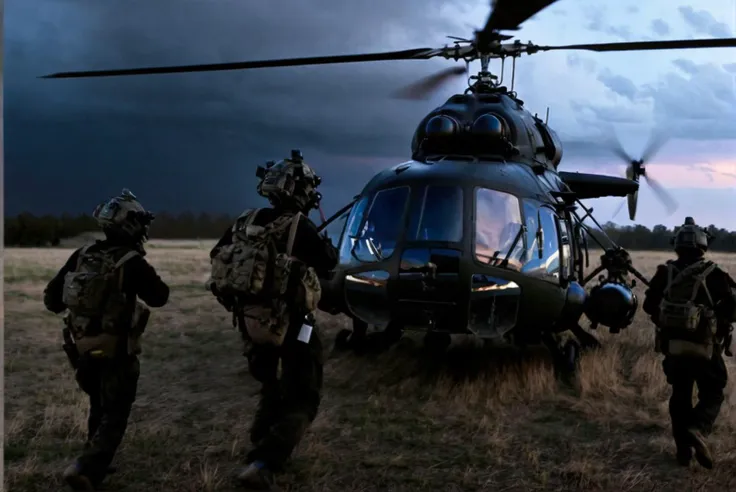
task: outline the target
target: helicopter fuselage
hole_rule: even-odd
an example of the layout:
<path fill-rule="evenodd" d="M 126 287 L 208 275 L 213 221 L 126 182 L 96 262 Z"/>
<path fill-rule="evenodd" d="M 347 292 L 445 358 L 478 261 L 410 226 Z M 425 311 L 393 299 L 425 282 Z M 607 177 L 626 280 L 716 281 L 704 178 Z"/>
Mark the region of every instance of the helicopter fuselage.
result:
<path fill-rule="evenodd" d="M 502 88 L 482 88 L 485 92 L 453 96 L 421 120 L 412 143 L 412 160 L 381 171 L 366 184 L 346 218 L 339 240 L 339 264 L 325 288 L 343 311 L 367 324 L 386 327 L 393 322 L 407 328 L 454 333 L 473 333 L 484 338 L 500 338 L 519 326 L 529 335 L 558 330 L 563 331 L 582 316 L 587 293 L 579 283 L 583 273 L 579 228 L 574 227 L 572 199 L 625 195 L 639 188 L 635 181 L 593 174 L 557 172 L 563 149 L 556 135 L 544 122 L 524 109 L 522 102 Z"/>
<path fill-rule="evenodd" d="M 562 184 L 554 171 L 540 177 L 527 165 L 519 163 L 444 160 L 437 162 L 408 161 L 379 173 L 365 187 L 347 218 L 339 243 L 340 259 L 333 281 L 346 312 L 368 324 L 386 327 L 391 321 L 404 327 L 455 333 L 473 333 L 484 338 L 502 337 L 517 326 L 535 327 L 535 331 L 553 329 L 569 306 L 568 289 L 576 290 L 573 309 L 582 314 L 583 289 L 574 283 L 574 249 L 571 222 L 561 202 L 551 196 L 550 191 L 560 191 Z"/>

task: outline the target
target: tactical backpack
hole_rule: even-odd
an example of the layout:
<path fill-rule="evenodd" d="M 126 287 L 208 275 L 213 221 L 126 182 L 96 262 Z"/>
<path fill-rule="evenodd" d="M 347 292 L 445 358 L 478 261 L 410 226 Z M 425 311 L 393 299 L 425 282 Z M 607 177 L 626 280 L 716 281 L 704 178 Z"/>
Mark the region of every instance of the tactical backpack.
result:
<path fill-rule="evenodd" d="M 219 293 L 236 299 L 235 310 L 243 313 L 248 334 L 254 342 L 280 345 L 283 341 L 292 309 L 298 309 L 310 312 L 316 309 L 321 295 L 321 288 L 315 271 L 291 255 L 301 214 L 283 215 L 265 226 L 257 226 L 253 224 L 259 210 L 248 210 L 241 215 L 232 228 L 233 241 L 219 250 L 212 260 L 211 280 Z M 278 243 L 288 228 L 288 236 L 285 253 L 279 252 Z M 295 291 L 288 289 L 294 285 Z"/>
<path fill-rule="evenodd" d="M 674 356 L 691 356 L 710 359 L 712 356 L 717 324 L 713 309 L 714 303 L 705 283 L 708 276 L 718 266 L 713 262 L 699 261 L 678 272 L 672 262 L 667 263 L 668 278 L 662 301 L 659 306 L 658 326 L 663 337 L 665 353 Z M 701 287 L 708 298 L 709 305 L 699 304 L 695 302 Z"/>
<path fill-rule="evenodd" d="M 68 310 L 66 321 L 80 353 L 93 352 L 97 355 L 112 357 L 117 350 L 119 336 L 124 335 L 129 325 L 130 319 L 128 300 L 123 290 L 123 266 L 126 262 L 139 254 L 135 251 L 129 251 L 116 260 L 116 254 L 120 248 L 90 251 L 88 245 L 80 251 L 75 269 L 65 275 L 62 299 Z"/>

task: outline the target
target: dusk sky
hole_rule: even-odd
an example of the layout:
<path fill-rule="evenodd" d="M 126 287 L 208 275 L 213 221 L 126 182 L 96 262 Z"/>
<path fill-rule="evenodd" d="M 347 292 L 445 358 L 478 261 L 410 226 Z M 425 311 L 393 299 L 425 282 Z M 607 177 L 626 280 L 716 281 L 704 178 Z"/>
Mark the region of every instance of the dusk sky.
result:
<path fill-rule="evenodd" d="M 389 98 L 390 92 L 453 63 L 445 60 L 391 62 L 110 78 L 45 80 L 36 77 L 53 72 L 371 52 L 445 45 L 447 35 L 468 37 L 485 22 L 489 8 L 488 0 L 302 0 L 5 0 L 5 212 L 10 215 L 25 210 L 37 213 L 90 212 L 98 202 L 128 186 L 151 211 L 235 212 L 264 202 L 255 194 L 255 167 L 270 159 L 286 157 L 296 147 L 323 177 L 326 214 L 346 203 L 380 169 L 409 159 L 411 137 L 422 116 L 467 86 L 461 77 L 427 101 L 402 101 Z M 689 214 L 699 223 L 736 228 L 736 48 L 619 53 L 547 52 L 517 59 L 516 89 L 528 109 L 541 115 L 550 107 L 550 125 L 569 143 L 559 170 L 597 172 L 623 176 L 625 165 L 609 152 L 574 142 L 596 142 L 610 124 L 630 154 L 640 154 L 651 131 L 666 131 L 672 138 L 647 170 L 668 189 L 681 207 L 669 218 L 645 182 L 641 186 L 637 224 L 679 224 Z M 689 4 L 667 0 L 608 2 L 561 0 L 524 24 L 516 38 L 544 45 L 639 40 L 736 37 L 736 0 L 702 0 Z M 623 198 L 592 201 L 601 222 L 609 221 Z M 625 206 L 614 221 L 630 225 Z"/>

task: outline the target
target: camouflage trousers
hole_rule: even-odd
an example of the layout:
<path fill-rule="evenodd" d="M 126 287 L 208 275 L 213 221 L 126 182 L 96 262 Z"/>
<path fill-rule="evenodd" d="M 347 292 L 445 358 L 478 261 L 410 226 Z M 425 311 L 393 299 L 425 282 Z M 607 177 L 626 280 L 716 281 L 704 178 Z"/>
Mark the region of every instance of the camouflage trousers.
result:
<path fill-rule="evenodd" d="M 309 343 L 304 343 L 296 339 L 301 326 L 301 321 L 292 322 L 280 347 L 261 345 L 254 345 L 248 353 L 249 369 L 254 378 L 262 384 L 260 398 L 250 431 L 250 439 L 254 447 L 247 457 L 249 462 L 258 460 L 264 462 L 273 470 L 281 469 L 317 414 L 321 399 L 321 391 L 323 380 L 323 348 L 317 326 L 314 326 Z M 279 359 L 281 363 L 281 378 L 278 377 Z"/>
<path fill-rule="evenodd" d="M 80 360 L 76 373 L 76 379 L 79 386 L 88 396 L 90 405 L 88 419 L 87 440 L 84 451 L 77 459 L 83 473 L 94 482 L 102 481 L 125 434 L 131 409 L 136 397 L 140 368 L 138 359 L 134 356 L 128 356 L 117 359 L 95 359 L 83 356 Z"/>
<path fill-rule="evenodd" d="M 672 387 L 672 393 L 669 402 L 669 409 L 671 420 L 673 437 L 678 448 L 683 447 L 688 447 L 688 437 L 686 432 L 688 428 L 694 427 L 707 436 L 711 432 L 725 398 L 724 393 L 728 377 L 727 369 L 721 354 L 720 347 L 714 347 L 713 357 L 709 360 L 684 358 L 686 357 L 667 356 L 663 361 L 663 368 L 668 382 Z M 693 408 L 692 399 L 694 384 L 698 389 L 698 402 Z"/>

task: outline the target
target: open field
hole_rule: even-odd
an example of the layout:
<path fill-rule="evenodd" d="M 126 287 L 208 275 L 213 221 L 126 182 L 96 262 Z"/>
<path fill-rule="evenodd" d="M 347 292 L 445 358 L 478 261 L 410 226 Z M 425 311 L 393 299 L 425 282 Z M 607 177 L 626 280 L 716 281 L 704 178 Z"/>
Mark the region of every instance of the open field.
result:
<path fill-rule="evenodd" d="M 388 353 L 377 356 L 331 355 L 327 364 L 322 410 L 296 453 L 288 471 L 276 479 L 285 490 L 487 490 L 491 491 L 592 490 L 736 490 L 736 403 L 732 384 L 711 442 L 717 461 L 715 470 L 683 469 L 675 465 L 667 415 L 668 388 L 661 370 L 660 357 L 652 351 L 652 329 L 641 312 L 634 325 L 621 335 L 600 334 L 606 349 L 583 357 L 578 387 L 566 387 L 555 381 L 545 350 L 519 361 L 516 355 L 477 347 L 459 339 L 442 361 L 427 361 L 419 350 L 421 339 L 407 338 Z M 108 490 L 145 491 L 236 491 L 231 474 L 243 461 L 248 444 L 247 430 L 256 402 L 256 387 L 240 354 L 240 340 L 225 311 L 202 288 L 210 267 L 206 256 L 210 243 L 195 241 L 168 243 L 153 241 L 147 257 L 173 289 L 170 304 L 154 312 L 144 338 L 139 391 L 128 432 L 114 462 L 120 469 L 108 478 Z M 61 319 L 45 311 L 41 299 L 44 286 L 72 251 L 68 249 L 8 249 L 5 258 L 5 489 L 15 492 L 61 490 L 60 473 L 83 444 L 87 404 L 85 396 L 77 387 L 61 347 Z M 635 264 L 648 277 L 662 257 L 661 253 L 634 253 Z M 321 325 L 327 350 L 345 319 L 322 316 Z M 736 256 L 712 255 L 727 269 L 736 273 Z"/>

